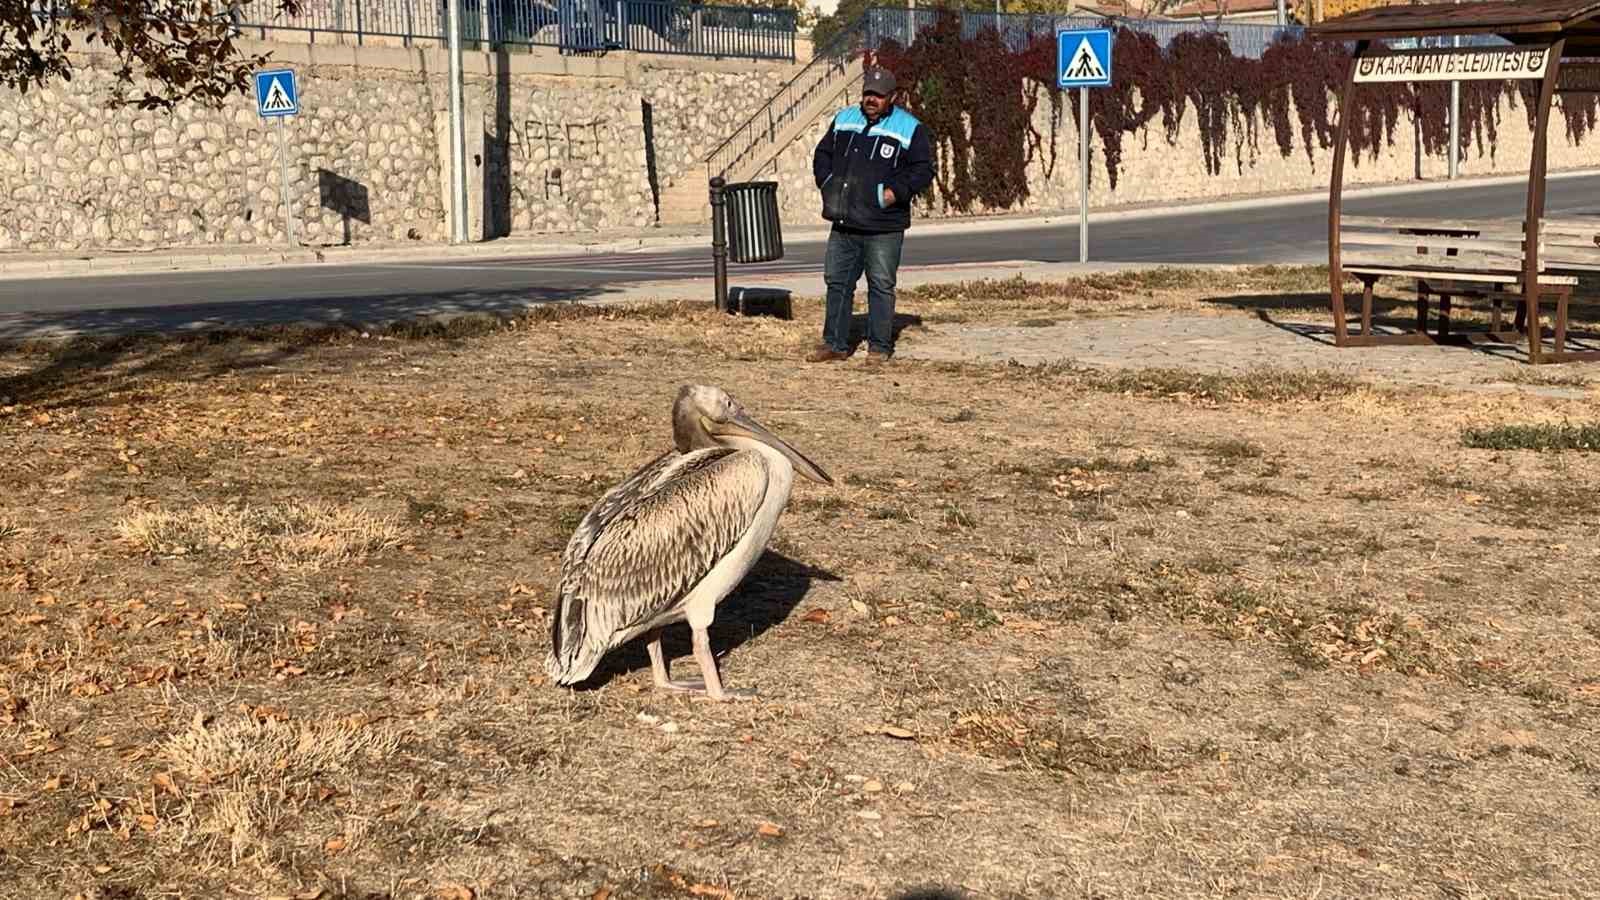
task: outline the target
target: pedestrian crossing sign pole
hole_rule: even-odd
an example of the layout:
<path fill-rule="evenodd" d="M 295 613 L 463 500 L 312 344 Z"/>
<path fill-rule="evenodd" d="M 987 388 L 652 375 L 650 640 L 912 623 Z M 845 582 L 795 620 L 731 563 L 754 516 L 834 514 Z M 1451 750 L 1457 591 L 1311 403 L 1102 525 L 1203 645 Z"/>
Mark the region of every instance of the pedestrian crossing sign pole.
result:
<path fill-rule="evenodd" d="M 1080 262 L 1088 261 L 1088 176 L 1090 161 L 1089 88 L 1110 86 L 1112 82 L 1112 29 L 1098 29 L 1058 30 L 1058 86 L 1062 89 L 1078 88 L 1080 95 L 1080 228 Z"/>
<path fill-rule="evenodd" d="M 288 157 L 285 122 L 286 118 L 299 114 L 300 108 L 294 71 L 286 68 L 255 73 L 255 93 L 259 115 L 265 118 L 276 118 L 278 122 L 278 133 L 280 164 L 280 198 L 284 211 L 286 234 L 290 247 L 295 245 L 294 221 L 288 198 Z"/>

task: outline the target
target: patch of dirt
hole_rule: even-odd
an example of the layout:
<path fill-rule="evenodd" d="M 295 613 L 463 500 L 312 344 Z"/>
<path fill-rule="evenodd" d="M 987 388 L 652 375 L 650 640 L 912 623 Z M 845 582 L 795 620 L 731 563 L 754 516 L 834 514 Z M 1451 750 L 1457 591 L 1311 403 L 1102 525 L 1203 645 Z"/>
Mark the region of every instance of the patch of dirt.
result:
<path fill-rule="evenodd" d="M 19 896 L 155 896 L 741 898 L 1576 895 L 1600 881 L 1600 602 L 1590 584 L 1599 552 L 1595 454 L 1467 448 L 1466 428 L 1587 420 L 1588 400 L 1538 394 L 1539 380 L 1495 394 L 1395 385 L 1375 375 L 1264 367 L 1236 373 L 897 360 L 886 368 L 798 363 L 820 328 L 816 307 L 800 304 L 798 320 L 738 319 L 687 305 L 574 310 L 516 321 L 419 328 L 379 336 L 266 334 L 24 347 L 0 357 L 0 659 L 0 884 Z M 832 490 L 800 481 L 771 548 L 711 629 L 725 681 L 759 698 L 726 706 L 654 691 L 643 647 L 623 648 L 577 691 L 547 685 L 542 670 L 558 556 L 578 518 L 605 489 L 670 444 L 669 404 L 683 382 L 719 384 L 837 478 Z M 901 313 L 983 324 L 1105 315 L 1154 318 L 1216 298 L 1206 279 L 1170 272 L 1059 287 L 907 293 Z M 1276 298 L 1315 290 L 1316 272 L 1250 272 L 1226 296 Z M 677 669 L 693 669 L 686 629 L 666 641 Z M 911 321 L 900 339 L 910 349 L 928 333 Z"/>

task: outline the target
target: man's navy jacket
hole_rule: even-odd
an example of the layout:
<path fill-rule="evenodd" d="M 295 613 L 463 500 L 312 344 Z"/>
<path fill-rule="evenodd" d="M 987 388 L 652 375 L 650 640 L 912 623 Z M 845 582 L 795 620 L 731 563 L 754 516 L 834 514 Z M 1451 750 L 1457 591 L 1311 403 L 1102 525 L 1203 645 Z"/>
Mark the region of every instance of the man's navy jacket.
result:
<path fill-rule="evenodd" d="M 929 188 L 934 176 L 931 144 L 926 126 L 897 104 L 875 123 L 870 123 L 858 105 L 839 110 L 814 151 L 813 169 L 817 187 L 825 192 L 832 179 L 843 179 L 847 186 L 841 218 L 834 218 L 835 224 L 851 230 L 876 233 L 906 230 L 911 225 L 910 204 L 913 197 Z M 892 189 L 895 199 L 892 204 L 885 203 L 884 188 Z"/>

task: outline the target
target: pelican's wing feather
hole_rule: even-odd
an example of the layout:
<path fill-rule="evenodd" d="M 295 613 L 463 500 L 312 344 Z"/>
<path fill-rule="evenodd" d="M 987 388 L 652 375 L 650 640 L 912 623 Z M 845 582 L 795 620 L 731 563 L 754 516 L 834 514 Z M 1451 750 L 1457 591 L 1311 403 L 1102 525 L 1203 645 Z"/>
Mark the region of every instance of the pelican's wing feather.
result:
<path fill-rule="evenodd" d="M 751 526 L 767 493 L 768 466 L 758 451 L 715 448 L 659 458 L 602 498 L 580 525 L 566 551 L 552 631 L 552 660 L 557 670 L 582 679 L 612 645 L 614 638 L 671 609 L 728 553 Z"/>

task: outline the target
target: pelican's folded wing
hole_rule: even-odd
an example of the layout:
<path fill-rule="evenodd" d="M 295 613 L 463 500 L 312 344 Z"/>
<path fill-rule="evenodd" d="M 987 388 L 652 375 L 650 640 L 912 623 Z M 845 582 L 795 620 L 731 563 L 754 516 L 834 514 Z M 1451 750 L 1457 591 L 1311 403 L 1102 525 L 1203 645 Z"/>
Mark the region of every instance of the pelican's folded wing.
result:
<path fill-rule="evenodd" d="M 613 637 L 672 609 L 737 543 L 753 523 L 766 495 L 769 471 L 760 453 L 748 450 L 734 451 L 720 448 L 684 454 L 652 478 L 636 482 L 638 493 L 610 498 L 610 515 L 594 522 L 586 553 L 576 552 L 561 581 L 552 634 L 552 658 L 561 670 L 583 677 L 612 645 Z"/>

